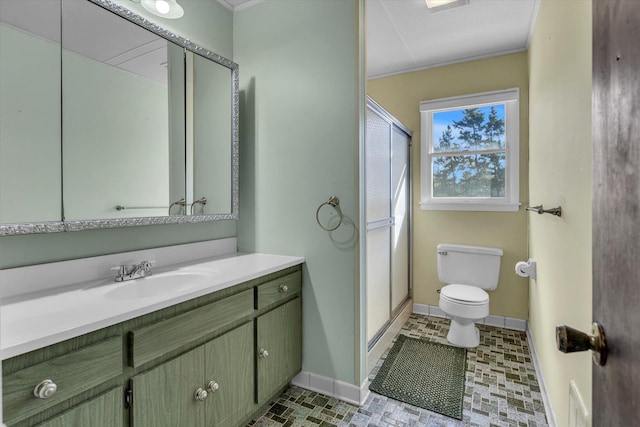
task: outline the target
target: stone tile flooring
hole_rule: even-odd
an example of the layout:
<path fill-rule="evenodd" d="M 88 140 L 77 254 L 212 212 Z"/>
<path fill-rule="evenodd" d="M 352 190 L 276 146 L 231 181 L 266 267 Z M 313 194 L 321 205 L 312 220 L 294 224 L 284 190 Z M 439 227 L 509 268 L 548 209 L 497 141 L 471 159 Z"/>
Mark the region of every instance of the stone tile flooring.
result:
<path fill-rule="evenodd" d="M 249 425 L 256 427 L 277 426 L 310 426 L 317 427 L 344 426 L 348 427 L 375 426 L 449 426 L 453 427 L 464 426 L 537 427 L 548 426 L 540 392 L 525 333 L 497 327 L 479 325 L 481 341 L 477 348 L 468 350 L 462 421 L 451 418 L 371 392 L 363 408 L 293 386 L 268 405 L 263 410 Z M 412 337 L 428 339 L 445 344 L 449 325 L 449 319 L 412 314 L 399 333 Z M 374 378 L 388 352 L 388 348 L 369 376 L 370 380 Z"/>

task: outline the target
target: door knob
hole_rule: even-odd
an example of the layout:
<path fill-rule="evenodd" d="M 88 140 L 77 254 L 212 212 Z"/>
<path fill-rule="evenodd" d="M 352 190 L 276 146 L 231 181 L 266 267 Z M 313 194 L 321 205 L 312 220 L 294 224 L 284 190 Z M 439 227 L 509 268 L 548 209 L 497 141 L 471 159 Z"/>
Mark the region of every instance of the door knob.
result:
<path fill-rule="evenodd" d="M 196 401 L 204 401 L 208 396 L 208 395 L 207 391 L 201 388 L 198 388 L 195 393 L 194 397 Z"/>
<path fill-rule="evenodd" d="M 604 330 L 601 324 L 594 322 L 592 325 L 592 335 L 587 334 L 574 328 L 564 325 L 556 325 L 556 341 L 558 350 L 564 353 L 570 353 L 591 350 L 593 353 L 593 360 L 596 365 L 604 366 L 607 359 L 607 345 Z"/>
<path fill-rule="evenodd" d="M 218 383 L 212 380 L 213 381 L 210 381 L 207 388 L 209 392 L 209 393 L 213 393 L 219 390 L 219 386 L 220 387 Z"/>
<path fill-rule="evenodd" d="M 48 379 L 41 382 L 34 388 L 33 393 L 35 396 L 41 399 L 46 399 L 52 396 L 57 390 L 57 386 L 52 380 Z"/>
<path fill-rule="evenodd" d="M 262 348 L 259 351 L 259 357 L 262 358 L 267 358 L 269 355 L 268 351 L 266 349 Z"/>

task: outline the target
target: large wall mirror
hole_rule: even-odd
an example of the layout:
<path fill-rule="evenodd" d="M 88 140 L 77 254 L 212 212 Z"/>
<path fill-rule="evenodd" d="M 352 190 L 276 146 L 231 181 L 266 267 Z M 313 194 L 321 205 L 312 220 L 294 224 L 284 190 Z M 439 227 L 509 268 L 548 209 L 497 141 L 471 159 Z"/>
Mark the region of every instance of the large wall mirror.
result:
<path fill-rule="evenodd" d="M 238 200 L 238 65 L 165 30 L 109 0 L 1 0 L 0 6 L 0 158 L 0 235 L 8 235 L 156 224 L 208 221 L 237 218 Z"/>

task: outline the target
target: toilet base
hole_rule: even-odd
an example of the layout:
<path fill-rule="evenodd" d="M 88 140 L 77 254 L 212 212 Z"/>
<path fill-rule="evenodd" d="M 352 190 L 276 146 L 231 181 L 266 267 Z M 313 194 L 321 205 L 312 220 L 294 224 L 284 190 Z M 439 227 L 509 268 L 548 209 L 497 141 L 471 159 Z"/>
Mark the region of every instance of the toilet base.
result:
<path fill-rule="evenodd" d="M 452 318 L 449 331 L 447 335 L 447 340 L 452 344 L 459 347 L 472 348 L 479 346 L 479 331 L 475 324 L 475 320 L 473 319 Z"/>

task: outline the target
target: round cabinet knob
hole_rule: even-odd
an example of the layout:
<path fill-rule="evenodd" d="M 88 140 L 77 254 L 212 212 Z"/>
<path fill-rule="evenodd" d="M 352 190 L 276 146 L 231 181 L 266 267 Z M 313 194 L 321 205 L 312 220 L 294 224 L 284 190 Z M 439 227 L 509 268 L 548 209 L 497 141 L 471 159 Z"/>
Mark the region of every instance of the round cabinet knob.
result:
<path fill-rule="evenodd" d="M 203 401 L 207 398 L 208 394 L 207 391 L 201 388 L 198 388 L 195 393 L 195 400 L 198 401 Z"/>
<path fill-rule="evenodd" d="M 35 396 L 41 399 L 46 399 L 52 396 L 57 390 L 57 386 L 52 380 L 48 379 L 42 381 L 35 387 L 33 392 Z"/>
<path fill-rule="evenodd" d="M 268 351 L 265 349 L 261 348 L 259 351 L 259 357 L 262 358 L 267 358 L 269 355 Z"/>
<path fill-rule="evenodd" d="M 279 291 L 282 293 L 284 293 L 288 292 L 289 289 L 287 285 L 283 284 L 282 283 L 279 287 Z"/>
<path fill-rule="evenodd" d="M 214 381 L 210 381 L 208 385 L 208 391 L 211 393 L 213 393 L 219 390 L 220 387 L 218 383 Z"/>

